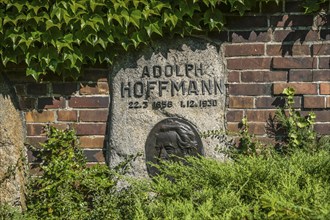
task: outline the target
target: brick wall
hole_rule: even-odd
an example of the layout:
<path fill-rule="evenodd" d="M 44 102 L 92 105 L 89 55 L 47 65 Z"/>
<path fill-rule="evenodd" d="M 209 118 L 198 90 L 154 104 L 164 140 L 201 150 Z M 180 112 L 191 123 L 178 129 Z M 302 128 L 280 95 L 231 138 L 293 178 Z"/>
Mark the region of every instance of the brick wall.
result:
<path fill-rule="evenodd" d="M 330 32 L 329 28 L 330 16 L 305 15 L 301 9 L 299 1 L 287 1 L 278 5 L 271 3 L 261 3 L 250 13 L 243 17 L 236 15 L 228 15 L 227 20 L 227 30 L 220 33 L 210 33 L 210 37 L 216 42 L 220 42 L 228 75 L 227 90 L 227 113 L 226 117 L 228 130 L 232 132 L 238 131 L 242 117 L 246 115 L 249 121 L 251 131 L 262 139 L 269 139 L 265 127 L 268 119 L 273 116 L 277 106 L 284 105 L 280 93 L 288 86 L 296 88 L 295 106 L 303 112 L 313 111 L 317 114 L 315 129 L 322 134 L 330 134 Z M 104 162 L 104 144 L 107 138 L 108 118 L 110 101 L 108 76 L 109 70 L 103 67 L 85 69 L 85 76 L 77 82 L 63 82 L 57 79 L 44 79 L 42 83 L 36 84 L 33 79 L 22 78 L 19 69 L 14 69 L 8 74 L 15 87 L 20 109 L 24 114 L 26 122 L 26 142 L 34 145 L 45 140 L 42 129 L 47 123 L 62 128 L 75 128 L 80 139 L 80 143 L 90 163 Z M 32 165 L 36 162 L 32 152 L 29 152 L 29 158 Z M 330 5 L 325 5 L 326 11 Z M 329 22 L 324 22 L 326 17 Z"/>

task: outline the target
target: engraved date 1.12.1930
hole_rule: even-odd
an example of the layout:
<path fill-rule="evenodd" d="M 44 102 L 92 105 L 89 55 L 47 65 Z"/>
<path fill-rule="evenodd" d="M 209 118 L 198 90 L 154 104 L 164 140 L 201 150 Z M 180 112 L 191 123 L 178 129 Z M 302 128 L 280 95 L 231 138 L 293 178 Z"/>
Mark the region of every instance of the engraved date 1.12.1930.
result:
<path fill-rule="evenodd" d="M 213 99 L 208 99 L 210 100 L 194 100 L 180 101 L 180 107 L 185 108 L 192 108 L 201 107 L 199 108 L 213 107 L 217 106 L 217 100 Z"/>

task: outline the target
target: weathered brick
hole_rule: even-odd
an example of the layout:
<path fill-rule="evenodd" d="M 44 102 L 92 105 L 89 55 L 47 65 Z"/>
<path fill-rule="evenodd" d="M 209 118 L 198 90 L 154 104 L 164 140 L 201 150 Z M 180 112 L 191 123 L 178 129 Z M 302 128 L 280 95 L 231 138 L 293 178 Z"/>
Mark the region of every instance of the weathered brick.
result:
<path fill-rule="evenodd" d="M 107 82 L 108 80 L 109 73 L 109 69 L 105 67 L 101 67 L 97 68 L 88 68 L 84 69 L 83 74 L 83 75 L 80 79 L 81 81 L 85 81 L 102 82 Z"/>
<path fill-rule="evenodd" d="M 267 31 L 238 31 L 230 32 L 229 35 L 229 42 L 235 43 L 254 42 L 269 42 L 271 39 L 271 31 L 269 30 Z"/>
<path fill-rule="evenodd" d="M 81 136 L 79 139 L 81 149 L 82 148 L 93 148 L 102 149 L 104 147 L 104 143 L 105 139 L 104 136 Z"/>
<path fill-rule="evenodd" d="M 237 70 L 256 69 L 269 69 L 271 66 L 271 58 L 233 58 L 231 59 L 227 59 L 227 67 L 228 69 Z"/>
<path fill-rule="evenodd" d="M 45 135 L 44 130 L 44 128 L 45 124 L 27 124 L 26 127 L 27 132 L 27 136 L 36 136 Z"/>
<path fill-rule="evenodd" d="M 275 111 L 273 110 L 247 110 L 246 114 L 248 121 L 253 122 L 265 122 L 269 119 L 274 117 Z"/>
<path fill-rule="evenodd" d="M 285 88 L 291 87 L 295 89 L 295 93 L 296 95 L 301 94 L 311 94 L 309 95 L 317 94 L 317 84 L 315 83 L 274 83 L 273 89 L 273 93 L 277 95 L 277 94 L 281 94 Z"/>
<path fill-rule="evenodd" d="M 31 163 L 41 163 L 41 158 L 38 158 L 38 151 L 28 150 L 27 153 L 28 162 Z"/>
<path fill-rule="evenodd" d="M 292 82 L 312 82 L 313 80 L 313 70 L 290 70 L 289 73 L 289 81 Z"/>
<path fill-rule="evenodd" d="M 250 56 L 263 55 L 264 53 L 264 44 L 244 44 L 240 45 L 226 45 L 225 48 L 225 56 L 229 57 L 234 56 Z"/>
<path fill-rule="evenodd" d="M 69 106 L 75 108 L 107 108 L 109 105 L 109 97 L 107 96 L 105 97 L 71 97 L 71 99 L 69 99 Z"/>
<path fill-rule="evenodd" d="M 43 109 L 47 109 L 64 108 L 65 106 L 65 99 L 62 97 L 46 97 L 44 98 L 38 98 L 38 103 L 37 108 L 41 110 Z"/>
<path fill-rule="evenodd" d="M 320 71 L 313 70 L 313 80 L 316 81 L 330 81 L 330 74 L 329 70 L 318 70 Z"/>
<path fill-rule="evenodd" d="M 32 122 L 36 123 L 41 122 L 54 122 L 55 120 L 55 116 L 54 111 L 44 111 L 42 112 L 32 111 L 30 112 L 26 112 L 25 114 L 25 118 L 26 122 Z"/>
<path fill-rule="evenodd" d="M 33 163 L 29 164 L 29 175 L 33 177 L 42 176 L 43 172 L 41 168 L 39 163 L 31 164 Z"/>
<path fill-rule="evenodd" d="M 280 107 L 284 107 L 285 103 L 285 99 L 282 97 L 257 97 L 255 102 L 256 108 L 261 109 L 272 109 Z M 301 106 L 301 98 L 299 97 L 294 97 L 294 103 L 295 101 L 294 107 L 296 108 L 300 108 Z"/>
<path fill-rule="evenodd" d="M 300 39 L 301 42 L 306 41 L 314 41 L 318 40 L 318 32 L 310 30 L 275 30 L 273 34 L 273 37 L 274 41 L 279 42 L 285 43 L 290 42 L 288 43 L 293 43 L 297 41 L 297 39 Z"/>
<path fill-rule="evenodd" d="M 80 110 L 79 113 L 79 121 L 90 122 L 106 122 L 108 118 L 108 110 Z"/>
<path fill-rule="evenodd" d="M 262 135 L 266 133 L 265 129 L 266 123 L 254 122 L 248 122 L 249 129 L 249 133 L 252 134 L 258 135 Z M 232 134 L 232 135 L 239 132 L 241 128 L 242 124 L 237 122 L 229 122 L 231 123 L 227 123 L 227 128 L 230 134 L 231 132 Z"/>
<path fill-rule="evenodd" d="M 230 83 L 228 93 L 229 91 L 229 95 L 243 95 L 247 96 L 264 95 L 271 95 L 271 85 L 269 84 L 231 84 Z"/>
<path fill-rule="evenodd" d="M 106 127 L 106 123 L 98 124 L 92 123 L 94 124 L 74 124 L 73 127 L 76 131 L 78 136 L 79 135 L 105 135 Z"/>
<path fill-rule="evenodd" d="M 66 95 L 70 95 L 75 94 L 78 89 L 77 87 L 77 83 L 73 83 L 71 82 L 69 83 L 53 83 L 52 86 L 53 94 Z"/>
<path fill-rule="evenodd" d="M 266 51 L 267 55 L 272 56 L 289 56 L 306 55 L 310 55 L 310 49 L 308 45 L 290 44 L 289 45 L 285 44 L 286 45 L 267 45 Z"/>
<path fill-rule="evenodd" d="M 32 84 L 28 84 L 27 87 L 27 94 L 30 95 L 47 95 L 48 93 L 48 88 L 47 84 L 38 84 L 34 83 Z"/>
<path fill-rule="evenodd" d="M 82 83 L 80 84 L 80 88 L 79 93 L 82 95 L 102 94 L 109 94 L 109 90 L 108 83 L 106 82 L 99 82 L 97 83 L 85 83 L 87 84 Z"/>
<path fill-rule="evenodd" d="M 330 53 L 330 44 L 314 44 L 313 46 L 312 44 L 313 54 L 314 56 L 323 55 L 329 55 Z"/>
<path fill-rule="evenodd" d="M 57 110 L 58 121 L 77 121 L 77 111 L 73 110 L 59 110 L 58 112 Z"/>
<path fill-rule="evenodd" d="M 319 60 L 319 68 L 322 69 L 330 69 L 330 58 L 328 57 L 320 57 Z"/>
<path fill-rule="evenodd" d="M 253 98 L 251 97 L 231 97 L 233 96 L 229 97 L 229 108 L 253 108 Z"/>
<path fill-rule="evenodd" d="M 36 107 L 37 99 L 38 98 L 26 97 L 19 97 L 18 102 L 19 102 L 19 106 L 20 110 L 30 110 L 35 108 Z"/>
<path fill-rule="evenodd" d="M 240 122 L 242 120 L 243 116 L 243 111 L 235 110 L 228 110 L 226 116 L 227 121 L 230 122 Z"/>
<path fill-rule="evenodd" d="M 330 93 L 330 83 L 321 83 L 320 86 L 320 94 L 325 95 L 329 95 Z"/>
<path fill-rule="evenodd" d="M 292 15 L 284 14 L 286 15 L 276 16 L 271 16 L 270 21 L 271 26 L 274 27 L 288 27 L 307 26 L 312 26 L 313 22 L 313 16 L 309 15 Z"/>
<path fill-rule="evenodd" d="M 330 96 L 329 96 L 327 97 L 326 98 L 326 108 L 330 108 Z"/>
<path fill-rule="evenodd" d="M 304 96 L 303 98 L 304 108 L 324 108 L 326 107 L 325 98 L 326 97 L 320 96 Z"/>
<path fill-rule="evenodd" d="M 105 162 L 105 156 L 103 152 L 103 150 L 99 149 L 101 150 L 85 150 L 83 151 L 85 156 L 86 157 L 88 162 Z"/>
<path fill-rule="evenodd" d="M 26 89 L 25 84 L 16 84 L 14 87 L 16 94 L 16 95 L 21 96 L 27 95 L 26 94 Z"/>
<path fill-rule="evenodd" d="M 321 110 L 313 110 L 313 113 L 315 113 L 316 117 L 315 121 L 318 122 L 329 122 L 330 120 L 330 110 L 323 109 Z M 310 111 L 303 111 L 300 113 L 304 116 L 307 116 Z"/>
<path fill-rule="evenodd" d="M 285 71 L 247 71 L 241 73 L 241 78 L 242 82 L 266 82 L 283 81 L 287 81 L 287 72 Z"/>
<path fill-rule="evenodd" d="M 228 82 L 239 82 L 240 78 L 240 73 L 237 71 L 230 71 L 228 74 Z"/>
<path fill-rule="evenodd" d="M 317 124 L 313 126 L 315 127 L 314 128 L 317 133 L 327 135 L 325 134 L 329 134 L 330 128 L 330 124 Z"/>
<path fill-rule="evenodd" d="M 245 17 L 239 16 L 228 16 L 227 19 L 227 24 L 226 24 L 229 29 L 250 29 L 263 28 L 267 28 L 268 24 L 267 23 L 267 16 L 243 16 Z"/>
<path fill-rule="evenodd" d="M 273 68 L 278 69 L 294 69 L 292 68 L 301 69 L 309 69 L 316 68 L 317 64 L 317 62 L 315 58 L 307 57 L 298 57 L 300 58 L 294 57 L 277 57 L 273 58 Z"/>
<path fill-rule="evenodd" d="M 41 137 L 39 136 L 31 136 L 26 138 L 26 143 L 33 146 L 34 147 L 38 148 L 40 147 L 40 143 L 44 143 L 47 139 L 46 136 Z"/>

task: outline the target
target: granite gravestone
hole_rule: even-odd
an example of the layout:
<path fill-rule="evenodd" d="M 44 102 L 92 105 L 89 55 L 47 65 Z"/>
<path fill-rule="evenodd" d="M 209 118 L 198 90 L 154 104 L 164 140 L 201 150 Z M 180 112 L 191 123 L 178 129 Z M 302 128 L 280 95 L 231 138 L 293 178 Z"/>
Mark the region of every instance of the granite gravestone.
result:
<path fill-rule="evenodd" d="M 218 142 L 210 138 L 201 138 L 200 133 L 210 130 L 224 130 L 225 95 L 225 88 L 224 84 L 226 80 L 221 54 L 217 46 L 203 40 L 195 39 L 178 39 L 169 41 L 157 42 L 135 54 L 122 58 L 120 62 L 116 63 L 110 77 L 111 83 L 110 132 L 109 148 L 107 158 L 111 167 L 114 167 L 131 155 L 143 154 L 133 162 L 132 174 L 136 176 L 145 176 L 154 174 L 155 170 L 150 167 L 148 162 L 156 163 L 160 159 L 169 159 L 171 154 L 180 156 L 201 154 L 207 156 L 220 156 L 215 149 Z"/>

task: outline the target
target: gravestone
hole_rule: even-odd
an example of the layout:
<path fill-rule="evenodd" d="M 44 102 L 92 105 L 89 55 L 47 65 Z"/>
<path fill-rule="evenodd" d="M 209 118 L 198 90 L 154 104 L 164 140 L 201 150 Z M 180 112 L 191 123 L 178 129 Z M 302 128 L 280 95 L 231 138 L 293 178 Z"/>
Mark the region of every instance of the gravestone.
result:
<path fill-rule="evenodd" d="M 24 144 L 24 135 L 22 118 L 20 113 L 15 106 L 15 95 L 11 89 L 12 87 L 5 79 L 0 72 L 0 205 L 7 203 L 18 208 L 25 209 L 25 190 L 24 186 L 25 182 L 24 173 L 24 169 L 22 157 L 26 155 Z"/>
<path fill-rule="evenodd" d="M 202 138 L 201 133 L 211 130 L 217 130 L 224 131 L 225 127 L 224 119 L 225 105 L 225 85 L 226 78 L 222 61 L 222 56 L 218 46 L 203 40 L 202 39 L 176 39 L 169 41 L 161 41 L 154 43 L 138 52 L 125 57 L 115 64 L 110 76 L 111 84 L 111 95 L 109 141 L 109 146 L 107 158 L 111 167 L 115 167 L 131 155 L 142 154 L 133 163 L 131 174 L 137 176 L 153 175 L 156 171 L 150 166 L 149 162 L 156 163 L 161 159 L 168 159 L 170 155 L 182 156 L 199 154 L 212 157 L 222 157 L 215 148 L 219 142 L 211 138 Z"/>

